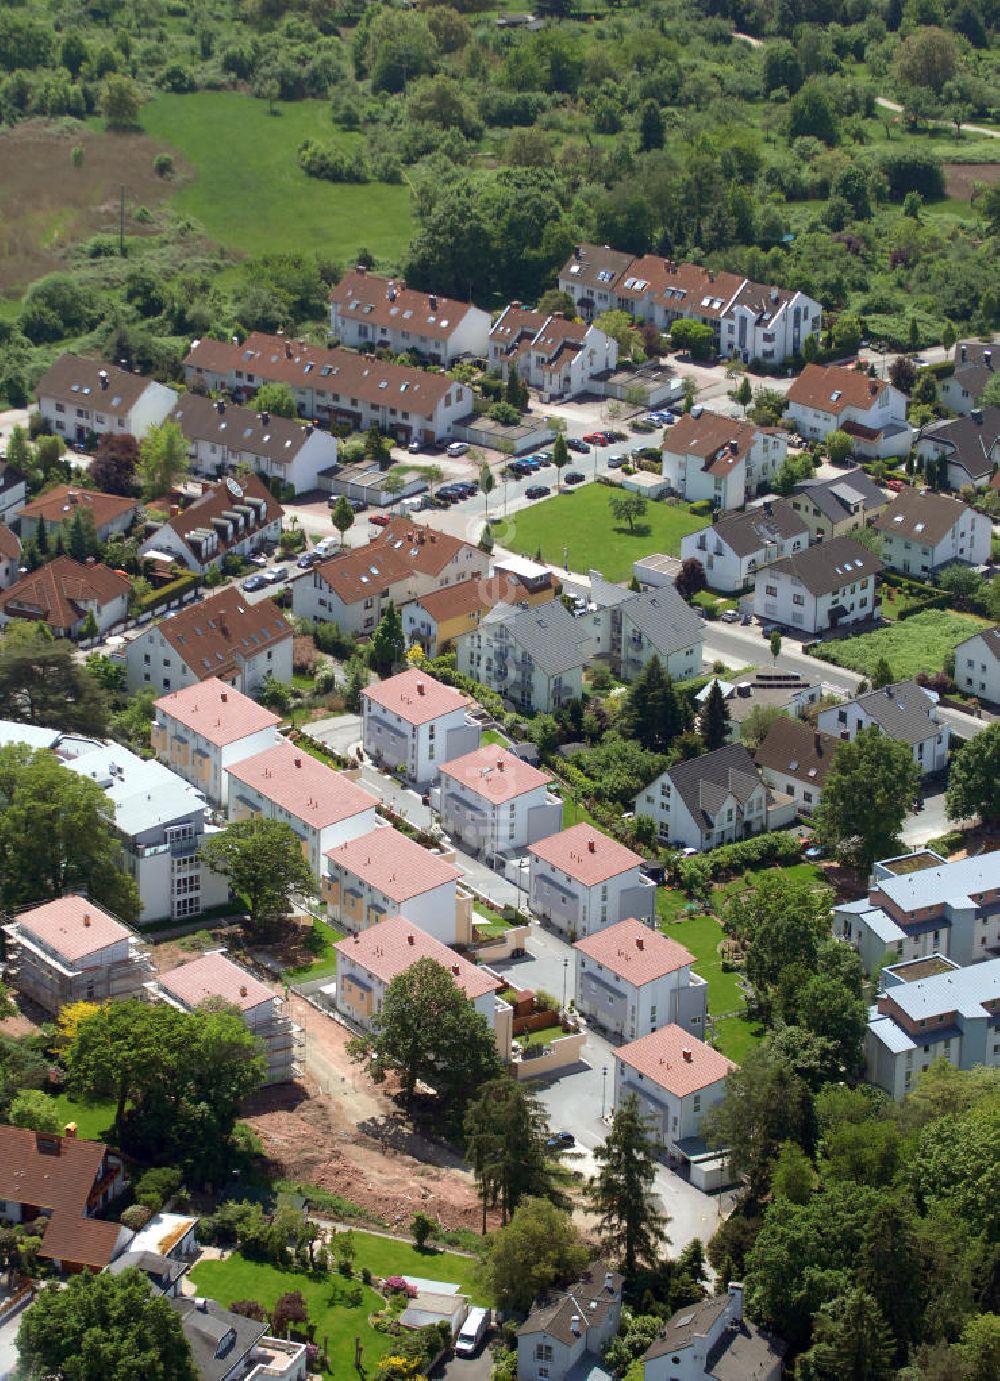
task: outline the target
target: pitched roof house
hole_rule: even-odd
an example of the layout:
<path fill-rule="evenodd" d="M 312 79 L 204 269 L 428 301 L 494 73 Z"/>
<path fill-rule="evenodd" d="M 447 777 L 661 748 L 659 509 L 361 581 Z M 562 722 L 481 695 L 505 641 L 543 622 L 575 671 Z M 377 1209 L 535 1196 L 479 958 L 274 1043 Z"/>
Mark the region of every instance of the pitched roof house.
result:
<path fill-rule="evenodd" d="M 653 818 L 659 837 L 678 847 L 702 850 L 737 841 L 768 828 L 768 792 L 747 749 L 741 744 L 729 744 L 712 752 L 673 764 L 635 797 L 635 814 Z"/>
<path fill-rule="evenodd" d="M 992 524 L 988 517 L 950 495 L 905 487 L 875 520 L 874 527 L 882 535 L 882 554 L 886 566 L 900 573 L 926 577 L 947 564 L 959 562 L 975 566 L 983 564 L 990 555 Z"/>
<path fill-rule="evenodd" d="M 885 380 L 871 378 L 863 371 L 808 363 L 786 393 L 786 409 L 802 436 L 808 439 L 822 439 L 832 431 L 841 430 L 851 437 L 855 453 L 870 459 L 906 455 L 912 443 L 914 430 L 906 421 L 906 396 Z"/>
<path fill-rule="evenodd" d="M 490 331 L 489 344 L 490 359 L 505 380 L 513 367 L 526 382 L 539 390 L 543 400 L 572 397 L 590 388 L 595 375 L 614 369 L 618 360 L 618 343 L 596 326 L 565 317 L 563 313 L 546 314 L 526 309 L 514 302 L 500 314 Z"/>
<path fill-rule="evenodd" d="M 17 535 L 10 530 L 5 523 L 0 522 L 0 590 L 8 588 L 20 577 L 21 543 Z"/>
<path fill-rule="evenodd" d="M 807 481 L 797 485 L 789 500 L 794 513 L 801 515 L 813 537 L 820 541 L 833 537 L 847 535 L 854 529 L 865 525 L 869 519 L 883 510 L 888 502 L 887 492 L 874 483 L 862 469 L 856 467 L 835 478 L 822 481 Z"/>
<path fill-rule="evenodd" d="M 545 1378 L 549 1381 L 566 1381 L 571 1376 L 582 1376 L 588 1369 L 588 1358 L 594 1366 L 607 1345 L 619 1331 L 621 1315 L 622 1276 L 597 1259 L 590 1264 L 579 1280 L 564 1288 L 551 1288 L 536 1299 L 528 1316 L 517 1332 L 518 1377 L 526 1381 Z"/>
<path fill-rule="evenodd" d="M 195 501 L 162 524 L 141 546 L 140 557 L 166 559 L 199 573 L 219 568 L 225 556 L 248 557 L 263 547 L 278 542 L 284 510 L 256 474 L 239 478 L 228 477 L 215 483 L 203 483 L 201 494 Z"/>
<path fill-rule="evenodd" d="M 158 699 L 154 704 L 155 718 L 151 728 L 151 745 L 161 762 L 200 790 L 214 805 L 225 805 L 228 798 L 228 765 L 261 751 L 277 742 L 280 717 L 217 678 L 211 677 Z"/>
<path fill-rule="evenodd" d="M 188 605 L 162 621 L 144 629 L 127 644 L 126 659 L 129 689 L 134 690 L 150 687 L 161 694 L 216 677 L 248 694 L 258 689 L 269 674 L 281 681 L 291 681 L 293 629 L 272 599 L 263 599 L 252 605 L 241 591 L 231 586 L 208 599 Z"/>
<path fill-rule="evenodd" d="M 457 670 L 481 682 L 519 707 L 539 712 L 552 712 L 582 692 L 582 670 L 589 657 L 589 636 L 583 620 L 576 620 L 560 601 L 553 600 L 544 605 L 526 609 L 501 604 L 494 607 L 480 621 L 477 629 L 456 638 Z"/>
<path fill-rule="evenodd" d="M 976 633 L 955 647 L 955 680 L 960 689 L 973 696 L 993 704 L 1000 703 L 1000 625 Z"/>
<path fill-rule="evenodd" d="M 588 654 L 593 657 L 607 657 L 613 673 L 624 680 L 633 680 L 655 655 L 666 673 L 678 681 L 696 675 L 701 666 L 704 625 L 697 613 L 672 586 L 634 591 L 607 581 L 596 569 L 589 572 L 590 596 L 586 612 L 579 615 L 577 621 L 589 634 Z"/>
<path fill-rule="evenodd" d="M 267 1335 L 267 1325 L 224 1308 L 211 1299 L 178 1295 L 168 1301 L 180 1317 L 182 1331 L 189 1345 L 196 1370 L 202 1381 L 236 1381 L 241 1378 L 263 1381 L 270 1377 L 281 1377 L 283 1381 L 305 1381 L 308 1365 L 306 1344 L 279 1339 Z"/>
<path fill-rule="evenodd" d="M 971 340 L 956 343 L 954 358 L 954 373 L 950 376 L 940 380 L 938 386 L 940 399 L 947 408 L 959 414 L 969 414 L 978 404 L 984 391 L 1000 365 L 1000 344 L 993 342 L 987 343 Z"/>
<path fill-rule="evenodd" d="M 446 945 L 468 943 L 471 938 L 471 897 L 457 888 L 463 874 L 440 852 L 434 852 L 382 821 L 376 828 L 338 844 L 326 852 L 321 888 L 330 921 L 346 931 L 361 931 L 393 915 L 400 915 Z"/>
<path fill-rule="evenodd" d="M 643 1357 L 643 1381 L 672 1381 L 681 1374 L 685 1381 L 779 1381 L 784 1371 L 785 1343 L 744 1318 L 744 1290 L 742 1284 L 730 1283 L 727 1293 L 684 1306 L 672 1316 Z"/>
<path fill-rule="evenodd" d="M 823 787 L 840 740 L 799 720 L 783 715 L 775 719 L 766 737 L 754 752 L 754 761 L 771 787 L 792 797 L 800 814 L 811 815 L 820 803 Z"/>
<path fill-rule="evenodd" d="M 686 535 L 681 542 L 681 558 L 699 560 L 704 568 L 708 585 L 715 590 L 737 592 L 746 588 L 758 570 L 776 560 L 804 549 L 809 545 L 810 533 L 804 518 L 795 512 L 787 500 L 778 498 L 738 513 L 729 514 L 710 526 Z"/>
<path fill-rule="evenodd" d="M 56 636 L 75 638 L 81 636 L 88 612 L 94 615 L 98 631 L 102 633 L 126 619 L 131 585 L 127 578 L 91 559 L 82 564 L 67 556 L 61 556 L 18 579 L 0 594 L 0 624 L 17 618 L 46 623 Z"/>
<path fill-rule="evenodd" d="M 754 611 L 758 618 L 808 633 L 817 633 L 847 624 L 871 620 L 876 614 L 876 578 L 883 568 L 883 562 L 867 548 L 848 537 L 836 537 L 774 562 L 756 573 L 754 584 Z"/>
<path fill-rule="evenodd" d="M 408 287 L 402 280 L 380 276 L 359 265 L 347 272 L 330 292 L 330 331 L 342 344 L 361 351 L 387 348 L 398 354 L 412 351 L 436 363 L 449 364 L 464 356 L 486 357 L 490 323 L 489 314 L 470 304 Z"/>
<path fill-rule="evenodd" d="M 277 477 L 292 487 L 296 494 L 317 489 L 320 473 L 335 466 L 337 459 L 337 440 L 328 431 L 300 422 L 188 391 L 179 398 L 170 419 L 178 424 L 187 442 L 194 472 L 221 479 L 226 473 L 248 468 L 267 477 Z"/>
<path fill-rule="evenodd" d="M 707 983 L 691 970 L 696 958 L 682 945 L 631 917 L 576 942 L 575 999 L 580 1013 L 612 1035 L 628 1041 L 661 1025 L 676 1024 L 700 1037 L 704 1032 L 707 1007 Z"/>
<path fill-rule="evenodd" d="M 25 504 L 20 513 L 21 536 L 27 540 L 35 536 L 39 520 L 43 521 L 47 531 L 71 523 L 77 514 L 86 515 L 92 520 L 97 537 L 103 542 L 116 533 L 122 533 L 132 526 L 141 508 L 140 500 L 82 488 L 78 485 L 65 484 L 55 486 Z"/>
<path fill-rule="evenodd" d="M 988 487 L 1000 461 L 1000 406 L 988 405 L 974 408 L 968 414 L 936 421 L 922 428 L 917 445 L 917 454 L 925 459 L 943 459 L 947 467 L 947 482 L 956 491 L 969 485 L 979 488 Z"/>
<path fill-rule="evenodd" d="M 680 417 L 674 426 L 665 429 L 662 446 L 662 473 L 672 489 L 689 501 L 710 500 L 717 509 L 728 511 L 739 509 L 762 488 L 766 488 L 787 455 L 787 435 L 779 429 L 761 427 L 704 409 L 696 418 L 693 412 Z"/>
<path fill-rule="evenodd" d="M 852 741 L 861 729 L 875 726 L 887 737 L 910 746 L 922 775 L 942 770 L 947 764 L 950 736 L 949 727 L 941 722 L 935 693 L 926 690 L 913 680 L 906 680 L 860 695 L 843 704 L 822 710 L 816 720 L 820 729 L 845 741 Z"/>
<path fill-rule="evenodd" d="M 27 484 L 25 475 L 12 465 L 0 459 L 0 522 L 8 524 L 16 518 L 23 507 L 27 497 Z"/>
<path fill-rule="evenodd" d="M 494 857 L 523 850 L 530 844 L 561 829 L 563 805 L 561 798 L 550 790 L 551 776 L 496 745 L 484 745 L 471 752 L 442 764 L 439 801 L 442 826 L 448 835 L 475 853 Z"/>
<path fill-rule="evenodd" d="M 488 577 L 476 577 L 432 591 L 409 602 L 402 614 L 404 631 L 410 644 L 419 643 L 430 658 L 451 646 L 456 638 L 475 629 L 484 614 L 499 603 L 514 604 L 526 602 L 532 605 L 546 603 L 555 597 L 556 581 L 549 571 L 548 578 L 539 590 L 531 590 L 513 574 L 497 572 Z"/>
<path fill-rule="evenodd" d="M 529 847 L 530 865 L 529 896 L 532 910 L 575 941 L 628 917 L 651 921 L 655 907 L 655 884 L 640 871 L 644 859 L 629 848 L 583 822 L 543 838 Z"/>
<path fill-rule="evenodd" d="M 163 423 L 176 402 L 176 392 L 162 384 L 115 366 L 67 353 L 60 356 L 40 378 L 35 390 L 41 416 L 51 429 L 73 444 L 84 443 L 90 434 L 131 435 L 141 440 L 153 426 Z"/>
<path fill-rule="evenodd" d="M 443 764 L 477 748 L 481 730 L 470 714 L 471 706 L 467 696 L 417 668 L 408 668 L 396 675 L 366 687 L 361 695 L 363 747 L 372 757 L 392 769 L 401 769 L 409 780 L 422 784 L 434 781 Z"/>

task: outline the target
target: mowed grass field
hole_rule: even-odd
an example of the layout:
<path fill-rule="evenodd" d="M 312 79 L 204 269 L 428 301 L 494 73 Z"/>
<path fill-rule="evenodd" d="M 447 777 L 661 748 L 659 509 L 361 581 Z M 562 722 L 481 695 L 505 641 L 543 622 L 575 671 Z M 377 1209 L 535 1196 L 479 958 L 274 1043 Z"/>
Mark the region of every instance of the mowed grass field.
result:
<path fill-rule="evenodd" d="M 620 493 L 605 485 L 593 483 L 542 501 L 492 526 L 496 544 L 532 558 L 540 549 L 542 560 L 562 566 L 565 559 L 570 570 L 580 573 L 596 568 L 612 582 L 630 579 L 634 560 L 655 552 L 678 556 L 682 537 L 707 525 L 705 518 L 691 515 L 686 508 L 650 500 L 645 516 L 635 522 L 634 531 L 614 520 L 609 501 Z"/>
<path fill-rule="evenodd" d="M 885 658 L 896 680 L 910 678 L 920 671 L 931 673 L 942 670 L 947 656 L 961 642 L 988 625 L 988 621 L 969 615 L 956 614 L 945 610 L 928 610 L 913 617 L 856 637 L 823 644 L 821 659 L 870 676 L 880 658 Z"/>
<path fill-rule="evenodd" d="M 351 260 L 363 246 L 379 259 L 397 263 L 410 239 L 413 227 L 406 184 L 336 184 L 307 177 L 298 165 L 297 150 L 307 137 L 352 147 L 362 136 L 340 132 L 330 122 L 328 104 L 319 100 L 276 105 L 277 114 L 269 115 L 267 102 L 232 92 L 201 92 L 182 95 L 161 94 L 142 109 L 142 123 L 147 135 L 180 153 L 195 173 L 176 190 L 171 205 L 196 219 L 210 238 L 228 248 L 253 257 L 272 253 L 321 252 L 336 259 Z"/>

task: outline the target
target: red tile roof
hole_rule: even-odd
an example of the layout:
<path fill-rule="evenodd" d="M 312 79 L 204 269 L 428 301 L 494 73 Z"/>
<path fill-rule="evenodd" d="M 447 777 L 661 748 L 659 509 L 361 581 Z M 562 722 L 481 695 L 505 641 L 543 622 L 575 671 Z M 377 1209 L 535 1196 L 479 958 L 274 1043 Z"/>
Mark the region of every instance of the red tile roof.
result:
<path fill-rule="evenodd" d="M 374 808 L 379 803 L 376 798 L 341 772 L 335 771 L 285 739 L 274 746 L 227 768 L 231 778 L 250 787 L 312 828 L 321 829 Z"/>
<path fill-rule="evenodd" d="M 235 674 L 243 663 L 268 648 L 273 648 L 293 636 L 292 628 L 272 599 L 264 599 L 255 604 L 249 603 L 238 589 L 231 587 L 209 599 L 189 606 L 155 625 L 156 630 L 172 647 L 196 676 L 203 680 Z"/>
<path fill-rule="evenodd" d="M 470 700 L 459 691 L 438 681 L 427 673 L 413 667 L 377 684 L 371 685 L 362 692 L 362 697 L 398 715 L 409 724 L 417 726 L 427 723 L 441 716 L 469 706 Z"/>
<path fill-rule="evenodd" d="M 439 773 L 463 785 L 466 789 L 494 805 L 502 804 L 547 785 L 553 780 L 551 774 L 541 771 L 505 749 L 492 745 L 485 745 L 469 753 L 441 764 Z"/>
<path fill-rule="evenodd" d="M 72 521 L 77 511 L 91 514 L 97 530 L 127 515 L 133 515 L 138 511 L 139 502 L 136 498 L 123 497 L 82 488 L 78 485 L 62 484 L 49 490 L 27 503 L 21 511 L 21 519 L 37 520 L 40 516 L 47 525 Z"/>
<path fill-rule="evenodd" d="M 432 958 L 446 968 L 470 1001 L 487 993 L 499 991 L 502 986 L 501 982 L 459 955 L 402 916 L 393 916 L 339 942 L 335 947 L 338 953 L 365 969 L 386 986 L 421 958 Z"/>
<path fill-rule="evenodd" d="M 460 878 L 460 871 L 437 854 L 433 853 L 391 826 L 383 826 L 325 852 L 325 857 L 336 867 L 358 878 L 399 904 Z"/>
<path fill-rule="evenodd" d="M 695 957 L 682 945 L 633 918 L 628 918 L 575 943 L 575 949 L 636 987 L 645 985 L 695 962 Z"/>
<path fill-rule="evenodd" d="M 529 846 L 529 853 L 557 868 L 585 886 L 591 887 L 639 866 L 643 862 L 642 857 L 587 823 L 580 823 Z"/>
<path fill-rule="evenodd" d="M 864 372 L 832 366 L 808 364 L 788 390 L 786 397 L 789 402 L 837 415 L 849 407 L 869 410 L 889 385 L 885 380 L 872 379 Z"/>
<path fill-rule="evenodd" d="M 634 1069 L 652 1082 L 677 1097 L 685 1097 L 718 1083 L 739 1067 L 708 1045 L 694 1037 L 675 1024 L 670 1024 L 614 1051 L 616 1060 Z"/>
<path fill-rule="evenodd" d="M 703 470 L 714 476 L 728 475 L 738 462 L 744 461 L 751 450 L 759 433 L 758 429 L 750 424 L 705 410 L 697 419 L 693 414 L 687 414 L 678 419 L 676 425 L 665 432 L 663 443 L 663 452 L 670 455 L 695 455 L 703 461 Z"/>
<path fill-rule="evenodd" d="M 330 302 L 336 305 L 339 313 L 344 319 L 361 321 L 376 326 L 397 328 L 435 339 L 446 340 L 459 325 L 471 309 L 470 304 L 406 287 L 403 282 L 357 269 L 347 272 L 329 295 Z"/>
<path fill-rule="evenodd" d="M 282 518 L 283 509 L 257 475 L 249 475 L 238 480 L 228 479 L 204 485 L 201 495 L 185 509 L 168 520 L 164 527 L 170 528 L 183 543 L 193 550 L 189 537 L 200 530 L 215 532 L 219 540 L 217 549 L 212 552 L 212 557 L 225 553 L 229 548 L 244 540 L 252 533 L 261 531 Z M 226 539 L 213 523 L 217 519 L 226 520 L 226 515 L 238 511 L 236 505 L 248 507 L 253 516 L 245 515 L 242 529 L 234 529 L 232 539 Z M 155 544 L 158 534 L 154 533 L 150 541 Z"/>
<path fill-rule="evenodd" d="M 187 1008 L 192 1009 L 209 999 L 219 998 L 246 1011 L 275 998 L 273 991 L 220 951 L 205 954 L 157 976 L 158 985 Z"/>
<path fill-rule="evenodd" d="M 132 937 L 132 931 L 93 902 L 79 895 L 67 895 L 17 915 L 15 921 L 19 927 L 69 962 L 74 963 L 92 953 Z"/>
<path fill-rule="evenodd" d="M 437 576 L 464 550 L 476 553 L 476 561 L 470 563 L 469 576 L 486 564 L 484 555 L 471 545 L 447 533 L 432 529 L 402 518 L 395 518 L 384 528 L 379 536 L 361 547 L 335 555 L 315 568 L 316 572 L 346 605 L 371 597 L 373 592 L 405 579 L 414 573 Z"/>
<path fill-rule="evenodd" d="M 17 535 L 13 533 L 5 523 L 0 523 L 0 556 L 9 560 L 16 560 L 20 558 L 21 552 L 21 544 Z"/>
<path fill-rule="evenodd" d="M 223 747 L 265 729 L 277 726 L 281 722 L 279 717 L 236 689 L 215 677 L 167 695 L 154 702 L 154 708 L 218 747 Z"/>
<path fill-rule="evenodd" d="M 514 604 L 524 597 L 525 589 L 513 575 L 498 574 L 491 577 L 478 577 L 447 586 L 420 597 L 414 601 L 434 622 L 439 624 L 455 618 L 485 612 L 500 603 Z"/>
<path fill-rule="evenodd" d="M 82 564 L 66 556 L 61 556 L 21 578 L 0 595 L 0 606 L 8 617 L 38 618 L 53 628 L 64 631 L 72 630 L 85 617 L 87 602 L 94 602 L 100 609 L 128 594 L 131 588 L 130 581 L 98 562 Z"/>

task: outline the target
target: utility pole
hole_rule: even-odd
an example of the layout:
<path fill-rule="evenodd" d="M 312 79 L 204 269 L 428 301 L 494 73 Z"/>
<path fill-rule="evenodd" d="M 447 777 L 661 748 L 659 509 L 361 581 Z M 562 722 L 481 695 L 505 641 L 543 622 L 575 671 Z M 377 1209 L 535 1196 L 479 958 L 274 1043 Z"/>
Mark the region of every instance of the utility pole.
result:
<path fill-rule="evenodd" d="M 120 257 L 126 257 L 125 233 L 125 185 L 121 184 L 120 189 L 119 241 L 119 249 Z"/>

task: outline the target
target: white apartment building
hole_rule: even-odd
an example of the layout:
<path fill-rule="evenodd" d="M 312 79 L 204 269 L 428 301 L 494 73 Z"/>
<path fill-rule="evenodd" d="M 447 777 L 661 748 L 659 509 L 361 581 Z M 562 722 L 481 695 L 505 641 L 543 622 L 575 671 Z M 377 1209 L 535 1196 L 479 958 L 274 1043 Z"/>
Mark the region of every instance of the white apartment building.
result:
<path fill-rule="evenodd" d="M 176 401 L 177 393 L 164 385 L 125 370 L 71 354 L 64 354 L 40 377 L 35 390 L 41 417 L 50 429 L 74 445 L 84 443 L 90 435 L 131 435 L 141 440 L 152 427 L 166 420 Z"/>
<path fill-rule="evenodd" d="M 775 561 L 804 550 L 809 546 L 810 536 L 808 526 L 785 499 L 767 500 L 760 506 L 726 516 L 710 526 L 684 536 L 681 542 L 681 558 L 699 560 L 704 568 L 708 586 L 715 591 L 734 593 L 748 589 L 758 571 Z"/>
<path fill-rule="evenodd" d="M 695 958 L 684 946 L 631 917 L 576 942 L 575 995 L 577 1009 L 586 1018 L 619 1039 L 629 1042 L 664 1025 L 676 1025 L 703 1039 L 707 1009 L 707 982 L 692 971 Z"/>
<path fill-rule="evenodd" d="M 596 326 L 565 317 L 563 313 L 546 315 L 515 302 L 505 308 L 489 332 L 489 360 L 505 381 L 514 368 L 524 381 L 538 390 L 543 401 L 570 398 L 593 388 L 595 376 L 614 370 L 618 361 L 618 343 Z"/>
<path fill-rule="evenodd" d="M 955 681 L 959 688 L 968 694 L 993 704 L 1000 703 L 1000 626 L 980 631 L 955 647 Z"/>
<path fill-rule="evenodd" d="M 20 578 L 21 544 L 18 538 L 4 523 L 0 522 L 0 589 L 6 589 Z"/>
<path fill-rule="evenodd" d="M 582 671 L 590 655 L 589 634 L 582 620 L 575 619 L 560 601 L 552 600 L 541 606 L 525 609 L 502 604 L 490 610 L 480 621 L 478 628 L 455 639 L 457 669 L 529 712 L 553 712 L 582 693 Z"/>
<path fill-rule="evenodd" d="M 229 766 L 228 816 L 231 821 L 259 817 L 287 822 L 298 837 L 305 857 L 318 881 L 325 870 L 324 855 L 337 845 L 376 828 L 378 799 L 355 782 L 351 773 L 335 771 L 286 740 L 280 739 L 273 747 Z"/>
<path fill-rule="evenodd" d="M 838 738 L 814 728 L 801 720 L 780 715 L 773 723 L 766 737 L 754 752 L 754 761 L 768 786 L 791 797 L 799 814 L 812 815 L 820 803 L 825 782 L 840 742 Z"/>
<path fill-rule="evenodd" d="M 64 1005 L 80 1001 L 101 1002 L 138 996 L 153 970 L 144 945 L 131 929 L 87 898 L 71 894 L 23 911 L 3 927 L 7 946 L 5 981 L 55 1018 Z"/>
<path fill-rule="evenodd" d="M 819 633 L 848 624 L 872 620 L 876 613 L 876 578 L 883 568 L 882 561 L 868 549 L 848 537 L 837 537 L 772 563 L 757 572 L 754 581 L 754 613 L 759 619 L 808 633 Z"/>
<path fill-rule="evenodd" d="M 430 958 L 446 969 L 493 1033 L 502 1058 L 509 1062 L 511 1051 L 512 1007 L 497 996 L 504 983 L 485 968 L 471 963 L 402 916 L 392 916 L 337 943 L 337 978 L 335 1000 L 338 1011 L 366 1030 L 381 1009 L 386 990 L 394 979 L 421 959 Z"/>
<path fill-rule="evenodd" d="M 866 1078 L 898 1101 L 912 1091 L 919 1074 L 941 1057 L 957 1069 L 968 1070 L 981 1066 L 1000 1068 L 1000 1034 L 995 1017 L 1000 1004 L 1000 958 L 965 969 L 936 953 L 882 969 L 879 995 L 869 1021 L 865 1044 Z"/>
<path fill-rule="evenodd" d="M 744 1318 L 744 1286 L 730 1282 L 727 1293 L 684 1306 L 673 1315 L 643 1357 L 643 1381 L 717 1381 L 721 1377 L 738 1381 L 779 1381 L 784 1373 L 785 1343 Z"/>
<path fill-rule="evenodd" d="M 164 697 L 154 703 L 155 718 L 151 727 L 151 746 L 161 762 L 198 789 L 211 804 L 224 807 L 228 799 L 228 768 L 230 764 L 264 751 L 278 743 L 280 717 L 217 678 L 210 678 Z"/>
<path fill-rule="evenodd" d="M 27 483 L 25 475 L 13 466 L 4 461 L 0 461 L 0 523 L 9 525 L 16 519 L 27 500 Z"/>
<path fill-rule="evenodd" d="M 859 953 L 867 973 L 873 972 L 889 953 L 897 960 L 908 961 L 939 953 L 964 968 L 1000 954 L 1000 850 L 950 863 L 928 849 L 876 864 L 866 897 L 834 906 L 833 934 L 851 944 Z"/>
<path fill-rule="evenodd" d="M 674 426 L 665 429 L 662 446 L 662 474 L 675 492 L 689 501 L 710 500 L 719 511 L 740 510 L 748 500 L 770 486 L 770 481 L 787 456 L 787 434 L 776 428 L 764 428 L 704 409 L 696 418 L 693 412 L 680 417 Z"/>
<path fill-rule="evenodd" d="M 269 674 L 284 682 L 291 682 L 293 628 L 270 598 L 250 604 L 241 591 L 231 586 L 206 600 L 192 603 L 157 623 L 147 626 L 128 641 L 125 656 L 129 691 L 152 689 L 159 695 L 212 679 L 219 679 L 249 695 L 260 688 Z"/>
<path fill-rule="evenodd" d="M 140 923 L 163 919 L 183 919 L 225 903 L 229 897 L 228 881 L 202 863 L 198 852 L 207 835 L 215 831 L 208 821 L 207 801 L 194 787 L 157 761 L 143 759 L 117 743 L 98 744 L 65 761 L 67 768 L 99 784 L 113 806 L 115 828 L 122 845 L 122 867 L 134 878 L 141 899 Z"/>
<path fill-rule="evenodd" d="M 941 771 L 947 766 L 951 729 L 941 722 L 935 693 L 927 691 L 912 679 L 872 691 L 845 703 L 821 711 L 816 721 L 819 729 L 844 741 L 853 741 L 861 729 L 874 726 L 887 737 L 910 746 L 914 760 L 923 775 Z"/>
<path fill-rule="evenodd" d="M 665 672 L 675 680 L 688 679 L 698 674 L 701 668 L 705 624 L 698 614 L 672 586 L 634 591 L 608 581 L 595 569 L 589 572 L 590 594 L 586 610 L 573 615 L 587 634 L 589 657 L 606 657 L 614 675 L 623 680 L 632 681 L 654 657 L 658 658 Z"/>
<path fill-rule="evenodd" d="M 280 538 L 283 510 L 256 474 L 237 478 L 230 476 L 215 483 L 205 483 L 199 497 L 156 529 L 141 546 L 139 556 L 168 565 L 178 565 L 202 574 L 221 567 L 225 556 L 248 558 L 264 548 L 274 546 Z"/>
<path fill-rule="evenodd" d="M 552 776 L 521 760 L 507 749 L 486 745 L 441 765 L 438 807 L 443 830 L 466 850 L 494 860 L 525 850 L 529 845 L 562 829 L 563 800 L 550 790 Z"/>
<path fill-rule="evenodd" d="M 390 603 L 400 610 L 411 601 L 434 591 L 487 575 L 489 564 L 488 554 L 454 536 L 416 523 L 410 518 L 396 517 L 365 545 L 333 555 L 293 584 L 293 615 L 321 622 L 335 622 L 345 631 L 357 634 L 371 634 Z"/>
<path fill-rule="evenodd" d="M 659 776 L 635 797 L 635 814 L 653 819 L 658 837 L 676 847 L 704 850 L 735 842 L 764 831 L 768 826 L 768 792 L 749 752 L 742 744 L 728 744 L 716 751 L 677 763 Z"/>
<path fill-rule="evenodd" d="M 330 294 L 330 332 L 341 344 L 360 351 L 387 349 L 398 355 L 413 351 L 433 362 L 448 365 L 464 357 L 486 358 L 491 321 L 488 313 L 470 304 L 407 287 L 403 280 L 376 275 L 360 265 L 344 274 Z"/>
<path fill-rule="evenodd" d="M 145 985 L 152 1000 L 165 1002 L 181 1012 L 192 1012 L 207 1002 L 220 1000 L 237 1008 L 246 1027 L 260 1042 L 267 1061 L 266 1085 L 289 1082 L 299 1073 L 296 1060 L 304 1041 L 302 1029 L 288 1018 L 287 1001 L 257 979 L 220 949 L 206 953 L 158 976 Z"/>
<path fill-rule="evenodd" d="M 655 884 L 641 872 L 642 857 L 590 825 L 581 823 L 530 845 L 529 898 L 531 911 L 574 942 L 628 917 L 651 922 L 655 911 Z"/>
<path fill-rule="evenodd" d="M 195 341 L 185 360 L 185 377 L 189 387 L 198 382 L 210 391 L 227 389 L 240 404 L 252 398 L 264 382 L 283 382 L 293 390 L 299 416 L 329 424 L 340 421 L 361 432 L 374 426 L 404 442 L 433 443 L 447 438 L 454 423 L 473 412 L 473 391 L 447 376 L 386 362 L 342 348 L 327 349 L 281 336 L 255 332 L 242 344 L 205 339 Z"/>
<path fill-rule="evenodd" d="M 619 1109 L 627 1097 L 634 1093 L 657 1141 L 673 1160 L 687 1160 L 691 1157 L 682 1144 L 689 1138 L 699 1138 L 706 1113 L 724 1098 L 727 1077 L 737 1066 L 713 1048 L 676 1025 L 667 1025 L 614 1050 L 614 1106 Z"/>
<path fill-rule="evenodd" d="M 279 478 L 299 494 L 319 489 L 319 474 L 335 467 L 337 462 L 337 439 L 328 432 L 311 424 L 243 407 L 188 390 L 179 398 L 169 419 L 177 423 L 188 443 L 192 471 L 216 479 L 248 468 L 267 478 Z"/>
<path fill-rule="evenodd" d="M 886 381 L 870 378 L 864 371 L 808 363 L 786 394 L 786 410 L 803 438 L 823 440 L 832 431 L 843 431 L 851 437 L 855 454 L 870 459 L 907 455 L 916 432 L 906 421 L 907 400 L 905 395 Z"/>
<path fill-rule="evenodd" d="M 370 757 L 390 770 L 402 769 L 410 781 L 422 785 L 435 781 L 442 765 L 475 749 L 479 745 L 480 727 L 470 714 L 470 703 L 466 696 L 415 667 L 367 687 L 361 694 L 363 748 Z"/>
<path fill-rule="evenodd" d="M 903 489 L 872 524 L 882 537 L 882 558 L 886 567 L 903 574 L 912 574 L 921 579 L 928 579 L 940 568 L 956 562 L 976 566 L 982 566 L 990 556 L 992 527 L 990 518 L 952 496 L 908 487 Z"/>
<path fill-rule="evenodd" d="M 379 924 L 390 916 L 399 915 L 446 945 L 467 944 L 471 937 L 471 898 L 457 887 L 462 873 L 440 852 L 433 852 L 381 820 L 377 828 L 328 849 L 320 894 L 327 907 L 327 917 L 336 928 L 354 933 Z"/>

